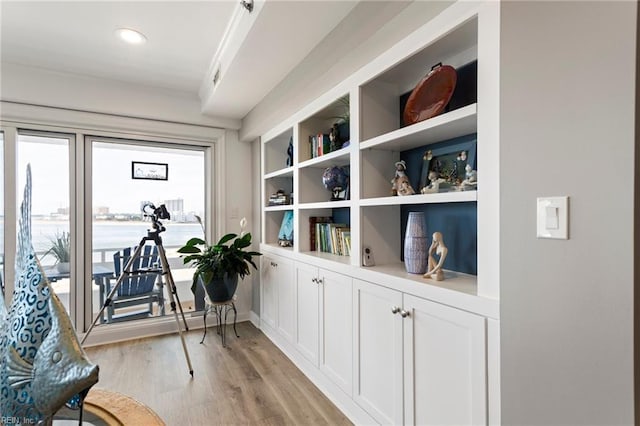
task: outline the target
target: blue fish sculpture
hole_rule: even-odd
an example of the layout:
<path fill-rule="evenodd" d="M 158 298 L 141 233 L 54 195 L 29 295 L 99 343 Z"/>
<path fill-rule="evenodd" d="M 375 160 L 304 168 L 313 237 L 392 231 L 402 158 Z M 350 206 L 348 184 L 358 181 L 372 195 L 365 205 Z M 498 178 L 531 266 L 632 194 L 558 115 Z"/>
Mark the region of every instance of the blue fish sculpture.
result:
<path fill-rule="evenodd" d="M 12 423 L 23 424 L 33 424 L 50 421 L 58 410 L 75 395 L 85 392 L 98 381 L 98 366 L 91 363 L 82 349 L 70 319 L 62 303 L 52 289 L 42 269 L 32 245 L 31 234 L 31 168 L 27 165 L 27 177 L 19 222 L 15 288 L 11 305 L 7 312 L 3 296 L 0 292 L 0 415 Z"/>

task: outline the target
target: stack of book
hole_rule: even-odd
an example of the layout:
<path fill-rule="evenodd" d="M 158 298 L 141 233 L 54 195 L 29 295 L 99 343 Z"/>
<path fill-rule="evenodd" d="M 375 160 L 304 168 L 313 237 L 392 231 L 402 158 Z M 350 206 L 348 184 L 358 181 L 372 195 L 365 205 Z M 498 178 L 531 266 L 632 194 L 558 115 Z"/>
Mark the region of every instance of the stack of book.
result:
<path fill-rule="evenodd" d="M 291 204 L 290 199 L 290 197 L 282 191 L 279 191 L 274 194 L 270 195 L 268 203 L 269 206 L 272 206 L 287 205 Z"/>
<path fill-rule="evenodd" d="M 350 229 L 346 224 L 340 223 L 332 223 L 331 217 L 309 217 L 310 229 L 310 247 L 311 251 L 316 251 L 329 253 L 344 256 L 349 256 L 351 249 Z"/>

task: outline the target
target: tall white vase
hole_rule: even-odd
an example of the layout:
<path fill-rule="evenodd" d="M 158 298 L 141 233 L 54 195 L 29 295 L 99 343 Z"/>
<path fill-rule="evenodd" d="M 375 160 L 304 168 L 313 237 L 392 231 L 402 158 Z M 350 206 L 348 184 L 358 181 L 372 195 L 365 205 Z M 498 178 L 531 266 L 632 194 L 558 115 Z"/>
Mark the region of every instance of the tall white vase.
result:
<path fill-rule="evenodd" d="M 428 265 L 428 244 L 424 213 L 422 212 L 409 212 L 405 234 L 404 249 L 404 261 L 407 272 L 415 274 L 423 274 L 427 271 Z"/>

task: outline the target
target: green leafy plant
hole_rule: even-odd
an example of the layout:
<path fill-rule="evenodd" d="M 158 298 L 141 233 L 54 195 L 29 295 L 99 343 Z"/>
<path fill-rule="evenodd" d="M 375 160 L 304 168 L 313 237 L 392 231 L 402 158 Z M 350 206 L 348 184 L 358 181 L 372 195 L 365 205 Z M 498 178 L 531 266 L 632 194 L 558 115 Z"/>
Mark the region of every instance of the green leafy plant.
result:
<path fill-rule="evenodd" d="M 182 247 L 177 252 L 183 254 L 183 264 L 191 264 L 196 267 L 191 290 L 195 294 L 197 282 L 199 278 L 205 283 L 215 279 L 222 279 L 226 275 L 232 276 L 237 273 L 241 279 L 250 274 L 249 264 L 257 271 L 257 265 L 253 262 L 253 257 L 263 255 L 258 252 L 245 250 L 251 243 L 251 234 L 247 233 L 241 236 L 231 233 L 224 235 L 215 245 L 209 245 L 201 238 L 192 238 Z"/>
<path fill-rule="evenodd" d="M 51 245 L 49 249 L 45 252 L 45 256 L 51 254 L 57 261 L 57 263 L 66 263 L 70 262 L 70 251 L 71 241 L 70 232 L 64 231 L 61 234 L 57 232 L 54 238 L 50 238 Z"/>
<path fill-rule="evenodd" d="M 331 116 L 331 118 L 335 118 L 339 120 L 335 124 L 346 123 L 350 121 L 350 102 L 349 95 L 344 95 L 336 101 L 336 109 L 339 110 L 338 115 Z"/>

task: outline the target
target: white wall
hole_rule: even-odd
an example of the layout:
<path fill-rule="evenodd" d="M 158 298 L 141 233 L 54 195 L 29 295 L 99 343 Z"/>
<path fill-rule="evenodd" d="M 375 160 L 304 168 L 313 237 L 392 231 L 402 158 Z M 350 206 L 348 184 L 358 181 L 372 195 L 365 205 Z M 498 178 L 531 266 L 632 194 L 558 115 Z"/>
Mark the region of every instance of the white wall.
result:
<path fill-rule="evenodd" d="M 501 139 L 501 325 L 502 423 L 507 425 L 530 424 L 577 424 L 634 424 L 633 365 L 633 247 L 634 152 L 636 23 L 636 2 L 503 2 L 502 7 L 501 48 Z M 570 240 L 564 241 L 535 239 L 535 216 L 536 196 L 570 195 Z"/>
<path fill-rule="evenodd" d="M 240 124 L 239 120 L 217 118 L 206 116 L 201 113 L 200 101 L 196 93 L 189 93 L 173 90 L 142 86 L 118 81 L 64 73 L 9 63 L 2 63 L 0 75 L 0 99 L 4 101 L 18 102 L 36 105 L 49 106 L 74 110 L 91 111 L 114 115 L 209 126 L 221 128 L 238 129 Z"/>
<path fill-rule="evenodd" d="M 221 231 L 220 235 L 229 232 L 240 233 L 240 220 L 244 217 L 248 222 L 246 230 L 252 233 L 256 248 L 258 242 L 255 238 L 254 223 L 252 199 L 253 188 L 251 184 L 259 171 L 253 167 L 252 152 L 252 145 L 248 143 L 239 143 L 238 138 L 238 131 L 227 130 L 225 134 L 224 173 L 224 195 L 225 205 L 215 209 L 220 214 L 224 214 L 226 218 L 225 223 L 226 229 Z M 253 279 L 258 275 L 251 267 L 251 274 L 239 283 L 237 291 L 238 299 L 236 303 L 238 315 L 244 318 L 248 316 L 252 306 Z"/>

